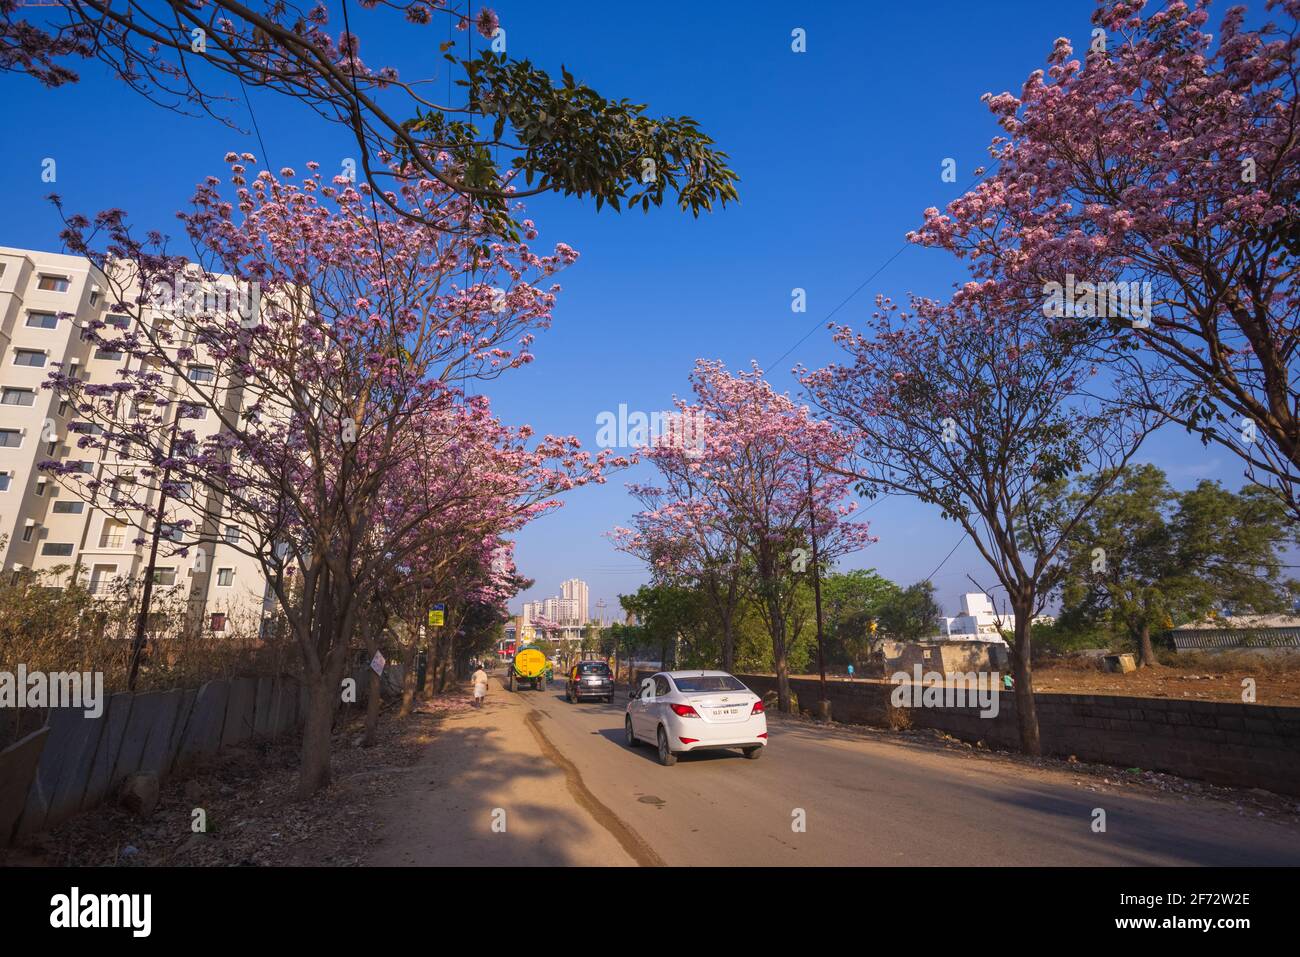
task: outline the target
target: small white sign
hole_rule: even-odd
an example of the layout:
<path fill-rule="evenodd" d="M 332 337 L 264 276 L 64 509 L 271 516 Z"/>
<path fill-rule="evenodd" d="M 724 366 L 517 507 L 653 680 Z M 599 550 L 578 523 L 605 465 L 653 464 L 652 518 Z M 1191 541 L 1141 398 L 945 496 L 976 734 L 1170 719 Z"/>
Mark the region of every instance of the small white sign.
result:
<path fill-rule="evenodd" d="M 370 663 L 370 667 L 376 674 L 381 676 L 385 666 L 386 660 L 382 653 L 377 651 L 372 659 Z"/>

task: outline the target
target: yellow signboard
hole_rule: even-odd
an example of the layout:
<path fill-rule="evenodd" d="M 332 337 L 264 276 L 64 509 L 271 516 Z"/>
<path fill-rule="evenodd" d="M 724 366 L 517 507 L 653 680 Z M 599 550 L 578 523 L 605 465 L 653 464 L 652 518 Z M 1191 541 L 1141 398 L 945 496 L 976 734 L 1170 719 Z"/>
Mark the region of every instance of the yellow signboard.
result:
<path fill-rule="evenodd" d="M 444 625 L 445 613 L 443 607 L 438 607 L 428 612 L 428 625 L 431 627 L 440 627 Z"/>

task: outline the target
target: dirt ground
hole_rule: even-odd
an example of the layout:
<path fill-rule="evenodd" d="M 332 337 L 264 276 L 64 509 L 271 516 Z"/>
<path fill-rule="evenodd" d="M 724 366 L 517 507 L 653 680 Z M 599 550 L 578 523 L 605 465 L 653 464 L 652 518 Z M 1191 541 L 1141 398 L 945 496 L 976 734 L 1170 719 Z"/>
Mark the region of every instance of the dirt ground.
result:
<path fill-rule="evenodd" d="M 1065 664 L 1041 664 L 1036 666 L 1034 677 L 1035 690 L 1041 692 L 1175 698 L 1241 702 L 1246 679 L 1253 679 L 1255 686 L 1255 703 L 1267 705 L 1300 706 L 1300 667 L 1287 668 L 1263 665 L 1249 670 L 1230 661 L 1216 662 L 1207 656 L 1192 663 L 1141 669 L 1127 674 L 1117 674 Z"/>
<path fill-rule="evenodd" d="M 1254 704 L 1300 707 L 1300 655 L 1267 658 L 1225 653 L 1220 655 L 1190 654 L 1167 658 L 1159 666 L 1122 674 L 1103 671 L 1093 661 L 1076 657 L 1034 662 L 1034 686 L 1037 693 L 1086 694 L 1242 702 L 1245 679 L 1254 680 Z M 843 675 L 828 675 L 828 680 L 849 680 Z M 816 678 L 815 673 L 796 677 Z"/>

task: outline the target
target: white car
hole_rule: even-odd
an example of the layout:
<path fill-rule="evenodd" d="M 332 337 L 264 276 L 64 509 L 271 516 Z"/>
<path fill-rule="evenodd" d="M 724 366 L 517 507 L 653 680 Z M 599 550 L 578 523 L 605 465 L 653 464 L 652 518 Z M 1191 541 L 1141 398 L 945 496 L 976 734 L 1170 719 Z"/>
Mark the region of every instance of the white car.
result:
<path fill-rule="evenodd" d="M 642 741 L 656 745 L 660 763 L 668 767 L 675 764 L 679 753 L 704 749 L 741 748 L 746 758 L 757 759 L 769 741 L 763 700 L 732 675 L 722 671 L 672 671 L 655 674 L 630 693 L 625 718 L 626 744 L 632 748 Z"/>

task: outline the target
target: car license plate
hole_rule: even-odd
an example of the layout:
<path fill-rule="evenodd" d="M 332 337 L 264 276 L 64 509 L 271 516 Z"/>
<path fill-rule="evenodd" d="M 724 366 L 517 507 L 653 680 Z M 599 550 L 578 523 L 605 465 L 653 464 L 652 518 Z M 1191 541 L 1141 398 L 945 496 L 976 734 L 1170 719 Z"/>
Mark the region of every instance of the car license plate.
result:
<path fill-rule="evenodd" d="M 734 716 L 739 713 L 739 708 L 721 708 L 719 709 L 714 709 L 713 714 L 714 717 Z"/>

